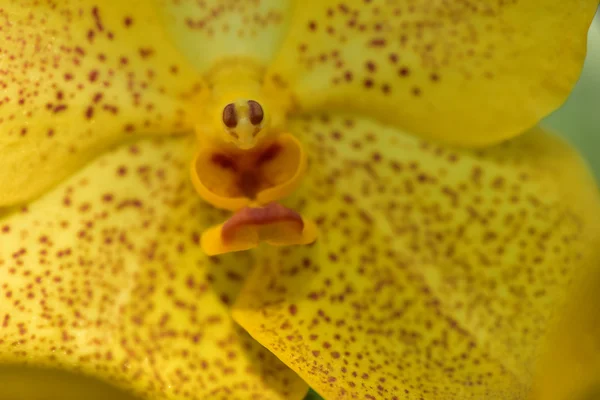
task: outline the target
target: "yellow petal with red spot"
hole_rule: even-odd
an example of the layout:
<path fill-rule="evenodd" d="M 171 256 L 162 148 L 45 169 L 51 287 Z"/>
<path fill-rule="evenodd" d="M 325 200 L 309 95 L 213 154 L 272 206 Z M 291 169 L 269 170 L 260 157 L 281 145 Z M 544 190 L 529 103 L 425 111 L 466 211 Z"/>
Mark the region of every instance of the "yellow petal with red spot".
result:
<path fill-rule="evenodd" d="M 187 119 L 189 109 L 197 106 L 192 99 L 202 95 L 202 86 L 197 74 L 173 45 L 164 30 L 160 14 L 145 1 L 84 1 L 67 0 L 54 3 L 11 0 L 2 5 L 0 20 L 2 43 L 0 62 L 2 66 L 0 110 L 0 206 L 25 201 L 40 194 L 113 144 L 132 139 L 132 134 L 170 133 L 193 129 L 193 123 Z"/>
<path fill-rule="evenodd" d="M 453 1 L 433 2 L 429 0 L 403 1 L 315 1 L 299 1 L 294 8 L 290 27 L 277 57 L 271 65 L 268 83 L 293 94 L 299 108 L 306 111 L 336 108 L 342 111 L 360 111 L 405 130 L 459 145 L 487 145 L 518 135 L 535 124 L 564 101 L 578 77 L 585 54 L 586 33 L 598 4 L 598 0 L 576 0 L 565 6 L 564 0 L 522 1 Z"/>
<path fill-rule="evenodd" d="M 0 218 L 0 365 L 21 364 L 79 371 L 150 398 L 175 399 L 189 398 L 202 399 L 301 399 L 308 388 L 300 379 L 231 320 L 229 306 L 234 301 L 251 264 L 248 252 L 209 259 L 200 248 L 200 237 L 203 230 L 225 218 L 225 214 L 212 208 L 197 196 L 189 179 L 188 163 L 194 152 L 194 138 L 157 141 L 143 141 L 104 155 L 46 195 L 24 208 L 15 210 Z"/>
<path fill-rule="evenodd" d="M 526 399 L 530 390 L 537 358 L 555 312 L 566 300 L 571 279 L 600 261 L 592 251 L 599 243 L 594 221 L 600 218 L 600 203 L 595 186 L 575 153 L 557 139 L 538 130 L 484 151 L 459 150 L 421 141 L 375 122 L 346 115 L 295 121 L 294 128 L 311 155 L 306 183 L 286 205 L 317 221 L 320 237 L 312 247 L 266 249 L 257 256 L 256 265 L 234 308 L 234 319 L 326 398 L 392 399 L 405 397 L 435 399 Z"/>
<path fill-rule="evenodd" d="M 181 50 L 198 69 L 205 72 L 223 58 L 249 58 L 265 66 L 270 63 L 284 38 L 291 16 L 292 0 L 268 0 L 254 1 L 220 0 L 197 1 L 193 0 L 157 0 L 168 30 Z"/>

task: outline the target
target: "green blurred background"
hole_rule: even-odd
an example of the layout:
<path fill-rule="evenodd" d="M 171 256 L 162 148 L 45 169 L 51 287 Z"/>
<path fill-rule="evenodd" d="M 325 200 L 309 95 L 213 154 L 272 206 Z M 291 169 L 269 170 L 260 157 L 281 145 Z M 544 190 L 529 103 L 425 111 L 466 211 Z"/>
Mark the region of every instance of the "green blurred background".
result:
<path fill-rule="evenodd" d="M 588 53 L 581 77 L 566 103 L 558 110 L 543 121 L 543 125 L 552 129 L 566 138 L 581 151 L 594 171 L 596 178 L 600 180 L 600 13 L 599 11 L 589 33 Z"/>

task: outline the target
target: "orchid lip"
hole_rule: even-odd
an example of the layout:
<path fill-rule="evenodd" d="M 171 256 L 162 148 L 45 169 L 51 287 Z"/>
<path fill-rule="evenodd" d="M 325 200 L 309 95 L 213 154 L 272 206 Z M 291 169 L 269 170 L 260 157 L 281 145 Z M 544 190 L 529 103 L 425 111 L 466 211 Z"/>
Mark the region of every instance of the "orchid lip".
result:
<path fill-rule="evenodd" d="M 190 167 L 191 178 L 197 193 L 206 201 L 216 207 L 234 212 L 233 216 L 224 224 L 208 229 L 203 236 L 202 246 L 207 254 L 220 254 L 225 252 L 245 250 L 256 246 L 262 241 L 275 245 L 311 243 L 317 236 L 310 223 L 299 216 L 300 227 L 310 226 L 306 231 L 287 219 L 271 218 L 257 220 L 259 215 L 296 215 L 293 211 L 277 203 L 292 193 L 298 186 L 307 169 L 307 157 L 304 147 L 292 134 L 271 125 L 271 116 L 264 104 L 268 103 L 261 94 L 253 95 L 249 89 L 244 93 L 230 95 L 234 100 L 218 100 L 216 104 L 226 104 L 217 108 L 220 120 L 218 126 L 212 128 L 202 125 L 198 133 L 198 149 Z M 213 85 L 215 93 L 236 91 L 228 87 L 238 77 L 225 74 Z M 219 81 L 226 89 L 219 89 Z M 279 114 L 275 108 L 275 117 Z M 242 87 L 249 82 L 243 82 Z"/>
<path fill-rule="evenodd" d="M 220 254 L 224 252 L 243 250 L 257 246 L 261 240 L 275 245 L 311 243 L 316 237 L 316 229 L 310 227 L 304 230 L 305 224 L 311 225 L 295 212 L 275 203 L 293 192 L 297 187 L 306 171 L 307 165 L 306 155 L 300 142 L 291 134 L 283 134 L 248 151 L 238 148 L 221 148 L 217 147 L 200 149 L 191 165 L 191 177 L 197 192 L 202 198 L 216 207 L 233 211 L 234 215 L 224 224 L 206 230 L 202 246 L 208 254 Z"/>
<path fill-rule="evenodd" d="M 310 221 L 306 220 L 297 212 L 277 203 L 270 203 L 263 207 L 246 207 L 236 212 L 224 223 L 206 230 L 203 234 L 201 240 L 201 246 L 207 255 L 216 255 L 230 252 L 247 250 L 258 246 L 261 241 L 276 246 L 309 244 L 315 241 L 317 236 L 316 225 Z"/>

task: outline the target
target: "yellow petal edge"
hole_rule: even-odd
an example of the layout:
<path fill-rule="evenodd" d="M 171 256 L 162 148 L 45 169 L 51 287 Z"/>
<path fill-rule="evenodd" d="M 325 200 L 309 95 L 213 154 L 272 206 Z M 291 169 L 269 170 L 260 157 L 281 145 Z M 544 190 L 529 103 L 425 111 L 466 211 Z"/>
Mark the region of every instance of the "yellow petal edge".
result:
<path fill-rule="evenodd" d="M 412 1 L 365 1 L 312 0 L 296 2 L 289 29 L 280 51 L 270 66 L 267 83 L 293 94 L 299 109 L 309 113 L 335 109 L 342 112 L 358 112 L 393 125 L 404 131 L 462 146 L 485 146 L 519 135 L 563 103 L 579 76 L 586 53 L 586 34 L 598 5 L 598 0 L 574 0 L 565 5 L 564 0 L 495 1 L 487 0 L 473 2 L 416 0 Z"/>

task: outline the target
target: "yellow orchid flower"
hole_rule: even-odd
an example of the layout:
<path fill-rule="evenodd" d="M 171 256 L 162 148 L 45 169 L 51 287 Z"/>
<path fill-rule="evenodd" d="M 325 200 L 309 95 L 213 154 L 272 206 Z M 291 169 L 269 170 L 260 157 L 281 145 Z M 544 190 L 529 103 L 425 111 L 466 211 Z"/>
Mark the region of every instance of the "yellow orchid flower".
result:
<path fill-rule="evenodd" d="M 148 399 L 303 399 L 310 386 L 327 399 L 565 399 L 586 394 L 600 379 L 592 367 L 600 365 L 591 293 L 597 292 L 600 238 L 598 189 L 577 154 L 559 139 L 532 126 L 563 102 L 577 78 L 585 55 L 586 34 L 598 0 L 497 1 L 363 0 L 346 1 L 110 0 L 7 0 L 0 7 L 1 63 L 0 150 L 0 398 L 81 398 L 126 396 L 101 385 L 101 381 Z M 572 327 L 579 329 L 582 343 L 575 343 Z"/>

